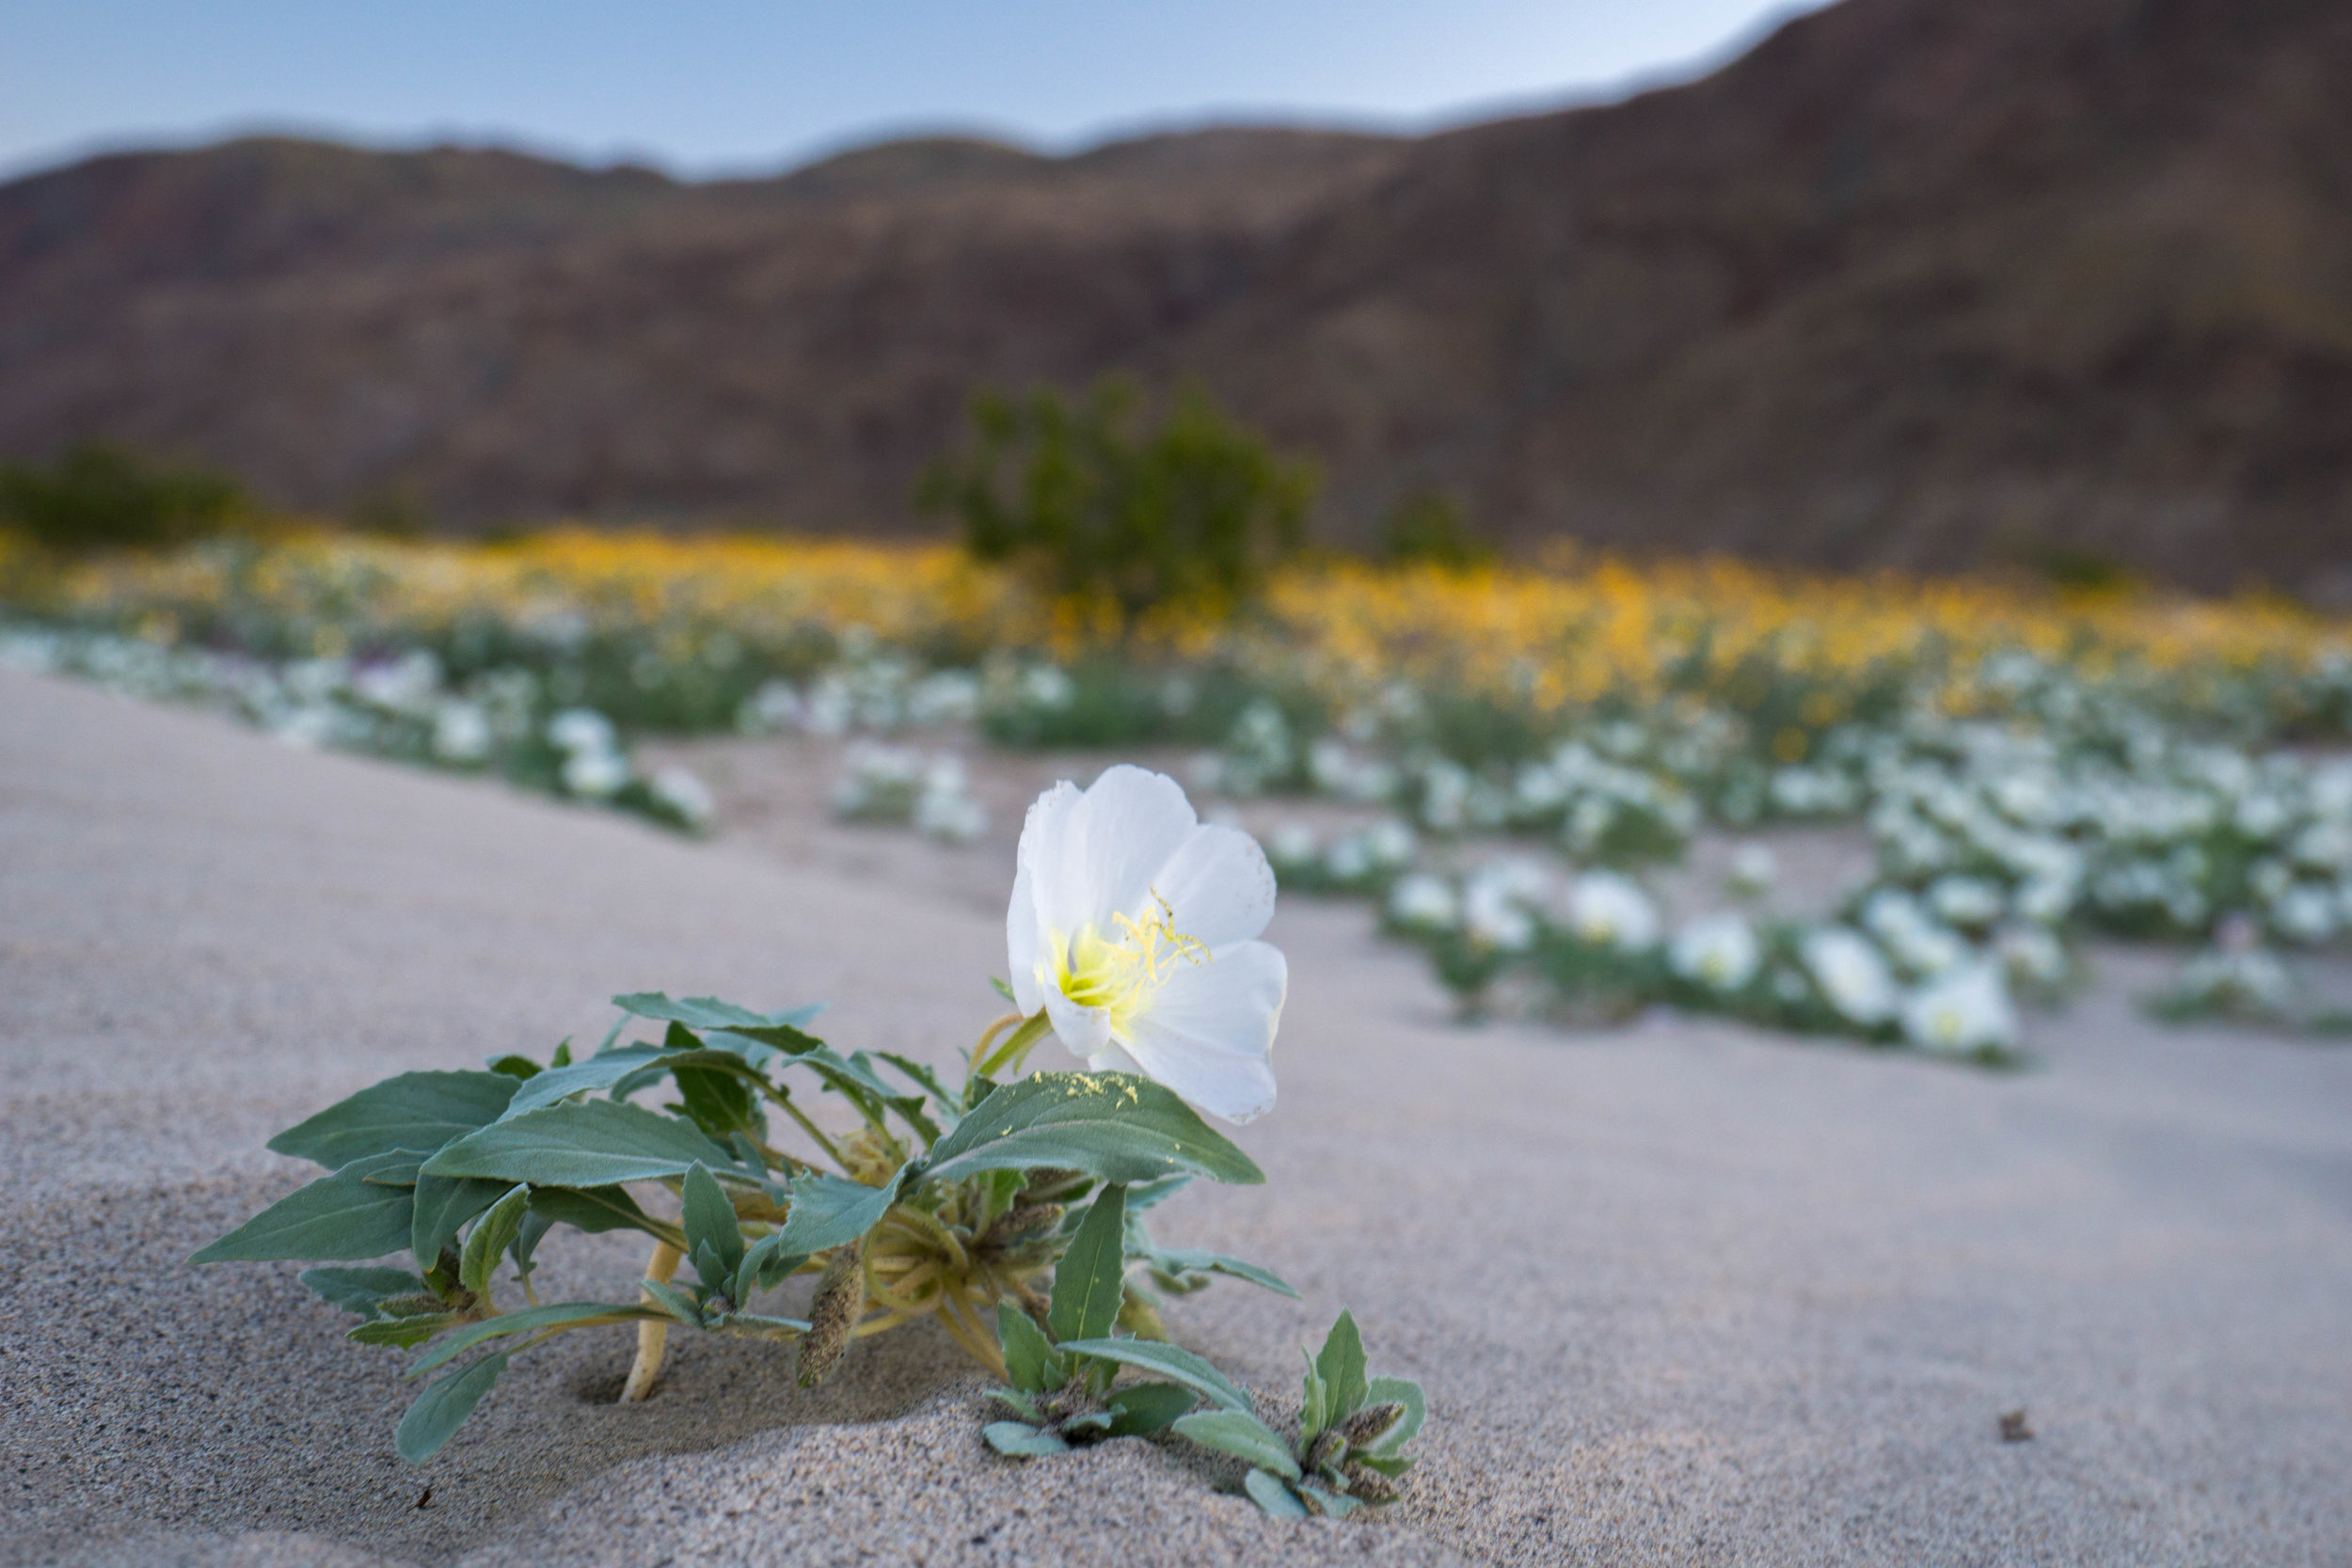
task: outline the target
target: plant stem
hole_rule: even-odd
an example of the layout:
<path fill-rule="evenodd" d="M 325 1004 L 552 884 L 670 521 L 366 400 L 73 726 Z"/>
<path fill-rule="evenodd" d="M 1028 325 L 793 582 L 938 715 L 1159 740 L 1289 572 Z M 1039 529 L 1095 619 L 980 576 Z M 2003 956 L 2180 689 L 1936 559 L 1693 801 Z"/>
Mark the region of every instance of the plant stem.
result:
<path fill-rule="evenodd" d="M 994 1077 L 1018 1069 L 1032 1045 L 1053 1027 L 1044 1009 L 1025 1019 L 1000 1045 L 974 1065 L 974 1075 Z"/>
<path fill-rule="evenodd" d="M 771 1088 L 764 1085 L 756 1085 L 758 1088 L 773 1102 L 781 1106 L 845 1172 L 849 1164 L 835 1145 L 792 1101 L 787 1091 Z"/>
<path fill-rule="evenodd" d="M 638 1402 L 647 1398 L 658 1376 L 664 1351 L 667 1323 L 660 1319 L 640 1322 L 636 1355 L 619 1398 L 619 1402 Z M 681 1259 L 681 1250 L 666 1242 L 657 1242 L 645 1270 L 645 1277 L 666 1284 L 673 1277 Z M 654 1299 L 650 1291 L 641 1291 L 642 1299 L 650 1305 Z"/>

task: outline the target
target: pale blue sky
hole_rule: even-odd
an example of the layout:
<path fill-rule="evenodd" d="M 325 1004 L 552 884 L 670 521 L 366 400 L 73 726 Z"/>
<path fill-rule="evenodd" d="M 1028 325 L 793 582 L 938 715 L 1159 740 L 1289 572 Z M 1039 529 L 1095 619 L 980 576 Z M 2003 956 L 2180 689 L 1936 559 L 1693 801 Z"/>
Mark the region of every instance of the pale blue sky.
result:
<path fill-rule="evenodd" d="M 514 144 L 596 161 L 629 158 L 689 173 L 773 169 L 841 145 L 915 129 L 977 130 L 1058 150 L 1136 129 L 1233 119 L 1277 119 L 1416 129 L 1511 108 L 1611 95 L 1636 82 L 1692 73 L 1803 6 L 1750 0 L 1208 0 L 1146 5 L 1112 0 L 770 0 L 770 4 L 582 0 L 0 0 L 0 176 L 113 147 L 190 143 L 249 128 L 292 129 L 395 146 L 443 140 Z"/>

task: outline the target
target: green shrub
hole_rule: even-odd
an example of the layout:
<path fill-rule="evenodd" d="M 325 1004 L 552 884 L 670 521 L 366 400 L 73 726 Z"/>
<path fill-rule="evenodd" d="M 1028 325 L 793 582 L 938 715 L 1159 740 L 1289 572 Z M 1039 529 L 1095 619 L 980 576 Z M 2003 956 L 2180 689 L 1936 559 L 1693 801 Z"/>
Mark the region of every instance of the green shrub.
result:
<path fill-rule="evenodd" d="M 1162 607 L 1221 619 L 1257 595 L 1272 564 L 1297 546 L 1317 483 L 1311 467 L 1279 458 L 1262 438 L 1232 421 L 1198 388 L 1181 388 L 1154 420 L 1132 382 L 1106 378 L 1073 404 L 1050 387 L 1034 389 L 1023 399 L 983 390 L 972 404 L 973 441 L 932 464 L 917 498 L 925 509 L 961 516 L 966 547 L 980 561 L 1012 563 L 1033 574 L 1046 591 L 1112 607 L 1123 625 Z"/>
<path fill-rule="evenodd" d="M 206 471 L 152 467 L 126 450 L 99 443 L 73 446 L 48 467 L 17 464 L 0 465 L 0 521 L 15 526 L 42 545 L 63 551 L 167 547 L 224 531 L 246 509 L 244 497 L 234 482 Z"/>
<path fill-rule="evenodd" d="M 1393 564 L 1424 563 L 1462 571 L 1494 563 L 1497 551 L 1470 526 L 1458 501 L 1440 492 L 1423 489 L 1407 494 L 1382 520 L 1376 552 L 1383 562 Z"/>

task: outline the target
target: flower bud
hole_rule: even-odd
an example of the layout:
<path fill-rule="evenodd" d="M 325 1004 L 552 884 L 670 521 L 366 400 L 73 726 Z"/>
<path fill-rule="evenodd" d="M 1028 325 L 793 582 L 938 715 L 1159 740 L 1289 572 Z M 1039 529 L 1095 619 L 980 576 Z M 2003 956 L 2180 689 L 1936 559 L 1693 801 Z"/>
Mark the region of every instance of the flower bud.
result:
<path fill-rule="evenodd" d="M 1386 1503 L 1395 1501 L 1401 1495 L 1401 1486 L 1397 1481 L 1359 1463 L 1350 1462 L 1342 1467 L 1348 1490 L 1352 1496 L 1370 1503 Z"/>
<path fill-rule="evenodd" d="M 1310 1442 L 1302 1461 L 1302 1467 L 1309 1472 L 1319 1470 L 1339 1458 L 1346 1448 L 1346 1440 L 1338 1429 L 1327 1429 L 1318 1434 Z"/>
<path fill-rule="evenodd" d="M 1360 1408 L 1340 1424 L 1338 1429 L 1350 1449 L 1363 1449 L 1375 1442 L 1394 1426 L 1404 1414 L 1405 1408 L 1402 1402 L 1391 1401 Z"/>
<path fill-rule="evenodd" d="M 1064 1206 L 1057 1203 L 1030 1203 L 1017 1206 L 998 1217 L 987 1229 L 981 1244 L 999 1247 L 1010 1244 L 1015 1239 L 1046 1228 L 1059 1221 L 1064 1212 Z"/>
<path fill-rule="evenodd" d="M 810 1309 L 810 1329 L 803 1341 L 797 1364 L 796 1380 L 803 1388 L 814 1387 L 832 1372 L 845 1353 L 864 1305 L 863 1254 L 864 1238 L 835 1249 L 819 1281 Z"/>

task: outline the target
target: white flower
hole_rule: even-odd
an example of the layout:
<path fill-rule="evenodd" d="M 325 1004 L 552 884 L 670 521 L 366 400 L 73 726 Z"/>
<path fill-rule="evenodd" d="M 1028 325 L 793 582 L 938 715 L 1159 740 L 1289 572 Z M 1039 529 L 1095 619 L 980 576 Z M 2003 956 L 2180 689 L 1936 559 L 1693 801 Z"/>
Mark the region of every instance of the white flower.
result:
<path fill-rule="evenodd" d="M 1905 1035 L 1915 1046 L 1941 1053 L 1967 1053 L 1990 1048 L 2008 1049 L 2016 1038 L 2016 1017 L 1998 970 L 1989 964 L 1974 963 L 1958 967 L 1915 991 L 1904 1003 L 1901 1019 Z"/>
<path fill-rule="evenodd" d="M 608 752 L 614 748 L 616 736 L 611 721 L 594 709 L 576 707 L 558 712 L 547 723 L 546 734 L 548 741 L 561 750 L 574 753 Z"/>
<path fill-rule="evenodd" d="M 563 765 L 562 777 L 565 789 L 574 795 L 594 799 L 611 796 L 628 783 L 631 768 L 626 759 L 614 752 L 600 750 L 584 750 L 574 752 Z"/>
<path fill-rule="evenodd" d="M 469 701 L 455 700 L 443 703 L 437 711 L 430 744 L 433 754 L 443 761 L 460 764 L 477 763 L 486 759 L 493 746 L 493 734 L 486 712 L 478 705 Z"/>
<path fill-rule="evenodd" d="M 1929 901 L 1937 915 L 1958 927 L 1979 929 L 1990 926 L 2002 914 L 2004 901 L 2001 888 L 1982 878 L 1948 876 L 1938 880 L 1929 889 Z"/>
<path fill-rule="evenodd" d="M 1885 1022 L 1895 1010 L 1896 991 L 1891 974 L 1878 949 L 1860 934 L 1840 926 L 1816 928 L 1804 939 L 1801 958 L 1832 1007 L 1853 1022 L 1871 1027 Z"/>
<path fill-rule="evenodd" d="M 1772 849 L 1767 845 L 1752 842 L 1740 845 L 1730 856 L 1725 882 L 1731 891 L 1742 896 L 1760 896 L 1772 888 L 1777 878 L 1777 861 Z"/>
<path fill-rule="evenodd" d="M 1576 934 L 1586 942 L 1634 953 L 1653 946 L 1659 939 L 1660 922 L 1656 906 L 1640 887 L 1623 876 L 1609 872 L 1591 872 L 1578 879 L 1570 891 L 1567 913 Z"/>
<path fill-rule="evenodd" d="M 657 771 L 649 784 L 652 794 L 690 826 L 700 827 L 708 822 L 715 809 L 715 801 L 709 790 L 696 775 L 683 768 L 668 767 Z"/>
<path fill-rule="evenodd" d="M 1533 944 L 1536 932 L 1534 920 L 1511 879 L 1481 873 L 1469 882 L 1463 899 L 1463 923 L 1472 936 L 1493 947 L 1507 952 L 1521 952 Z"/>
<path fill-rule="evenodd" d="M 1274 876 L 1256 842 L 1236 829 L 1201 824 L 1176 781 L 1136 767 L 1112 767 L 1084 791 L 1064 781 L 1032 804 L 1023 832 L 1008 919 L 1009 968 L 1017 1004 L 1025 1015 L 1043 1009 L 1063 1044 L 1095 1068 L 1140 1070 L 1212 1114 L 1243 1123 L 1271 1108 L 1277 1094 L 1270 1055 L 1287 990 L 1287 966 L 1281 952 L 1258 939 L 1275 908 Z"/>
<path fill-rule="evenodd" d="M 1756 934 L 1747 920 L 1735 912 L 1724 912 L 1699 919 L 1678 933 L 1670 951 L 1670 961 L 1677 974 L 1721 992 L 1738 991 L 1748 986 L 1759 967 L 1761 953 Z"/>
<path fill-rule="evenodd" d="M 1408 927 L 1432 930 L 1452 930 L 1460 921 L 1460 903 L 1453 887 L 1439 877 L 1425 873 L 1414 873 L 1398 880 L 1390 895 L 1389 911 L 1394 922 Z"/>

